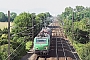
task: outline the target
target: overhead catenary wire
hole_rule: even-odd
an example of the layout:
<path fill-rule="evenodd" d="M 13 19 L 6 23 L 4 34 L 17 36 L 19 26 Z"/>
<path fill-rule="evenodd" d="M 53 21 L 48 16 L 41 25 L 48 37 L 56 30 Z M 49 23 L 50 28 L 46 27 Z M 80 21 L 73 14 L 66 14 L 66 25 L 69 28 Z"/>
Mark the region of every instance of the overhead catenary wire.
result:
<path fill-rule="evenodd" d="M 16 53 L 11 60 L 15 58 L 18 54 Z M 21 47 L 23 47 L 25 46 L 20 47 L 22 48 L 18 51 L 19 54 L 21 50 L 24 48 Z"/>
<path fill-rule="evenodd" d="M 39 24 L 38 22 L 38 24 L 34 25 L 31 27 L 30 28 L 26 27 L 21 27 L 22 28 L 28 28 L 23 31 L 16 33 L 11 36 L 12 37 L 19 34 L 25 33 L 26 35 L 26 31 L 31 29 L 32 29 L 32 32 L 35 25 L 36 26 Z M 9 55 L 5 60 L 9 59 L 7 58 L 10 57 L 10 55 L 11 55 L 21 46 L 24 41 L 25 43 L 25 40 L 23 40 L 23 41 L 20 45 L 15 48 L 17 49 L 13 49 L 15 50 L 10 54 Z M 28 33 L 29 36 L 31 33 Z M 33 36 L 33 31 L 32 34 Z M 12 27 L 11 25 L 10 27 Z M 29 31 L 29 32 L 30 32 L 31 31 Z M 13 56 L 13 58 L 14 58 L 14 57 Z M 20 28 L 20 27 L 19 27 L 19 28 Z"/>
<path fill-rule="evenodd" d="M 9 59 L 7 58 L 9 57 L 21 46 L 24 41 L 25 43 L 25 40 L 23 40 L 23 42 L 15 49 L 14 50 L 5 60 Z M 21 34 L 22 33 L 33 28 L 32 26 L 31 28 L 29 28 L 25 30 L 12 35 L 13 36 L 18 35 L 16 34 Z M 14 55 L 13 59 L 15 57 Z M 36 26 L 35 24 L 34 26 Z M 30 34 L 29 32 L 28 34 Z"/>
<path fill-rule="evenodd" d="M 25 40 L 27 38 L 25 38 L 19 46 L 15 49 L 14 50 L 5 60 L 7 60 L 9 56 L 11 56 L 22 44 Z"/>
<path fill-rule="evenodd" d="M 29 28 L 25 30 L 12 35 L 13 36 L 26 32 L 28 30 L 32 29 L 39 24 L 39 23 L 35 25 L 32 27 L 28 27 L 30 28 L 27 27 L 23 27 L 25 28 Z M 21 26 L 21 28 L 22 28 L 22 27 Z M 29 34 L 30 34 L 30 33 L 29 32 Z"/>
<path fill-rule="evenodd" d="M 28 30 L 34 28 L 32 27 L 30 28 L 25 30 L 12 35 L 13 36 L 20 34 Z"/>
<path fill-rule="evenodd" d="M 12 37 L 19 34 L 25 33 L 26 31 L 34 28 L 34 26 L 37 26 L 39 23 L 35 25 L 34 25 L 30 28 L 26 29 L 25 30 L 12 35 Z M 20 47 L 25 40 L 23 40 L 23 41 L 18 47 L 17 46 L 15 50 L 14 48 L 14 51 L 10 54 L 8 56 L 5 60 L 9 59 L 7 58 L 9 57 Z M 29 32 L 28 36 L 30 34 Z M 26 28 L 28 27 L 23 27 Z M 14 57 L 13 56 L 13 58 L 14 58 Z"/>
<path fill-rule="evenodd" d="M 17 50 L 23 42 L 27 41 L 25 40 L 15 49 Z M 15 58 L 14 57 L 18 55 L 17 53 L 11 60 Z M 21 49 L 17 52 L 21 52 L 19 51 L 23 49 Z M 14 50 L 13 53 L 11 55 L 15 52 Z M 29 39 L 29 38 L 28 37 L 28 39 Z M 23 46 L 22 45 L 22 47 L 23 47 Z"/>

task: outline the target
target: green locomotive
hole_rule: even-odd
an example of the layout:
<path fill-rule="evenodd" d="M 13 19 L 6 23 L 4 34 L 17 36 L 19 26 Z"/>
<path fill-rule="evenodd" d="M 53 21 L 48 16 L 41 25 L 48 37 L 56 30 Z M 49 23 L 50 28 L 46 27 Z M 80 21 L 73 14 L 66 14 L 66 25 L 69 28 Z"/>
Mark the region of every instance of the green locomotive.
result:
<path fill-rule="evenodd" d="M 38 35 L 34 38 L 34 48 L 33 46 L 34 50 L 34 53 L 40 55 L 48 55 L 50 47 L 50 43 L 51 35 L 51 29 L 49 28 L 45 28 L 43 29 L 42 29 Z"/>

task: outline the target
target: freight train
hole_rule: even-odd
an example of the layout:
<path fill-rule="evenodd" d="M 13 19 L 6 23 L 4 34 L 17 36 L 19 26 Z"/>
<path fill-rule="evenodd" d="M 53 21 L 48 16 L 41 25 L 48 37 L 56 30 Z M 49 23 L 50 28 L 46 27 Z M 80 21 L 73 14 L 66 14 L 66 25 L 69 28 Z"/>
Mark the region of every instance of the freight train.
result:
<path fill-rule="evenodd" d="M 42 28 L 42 29 L 38 35 L 34 38 L 34 48 L 33 46 L 34 50 L 34 53 L 40 55 L 48 55 L 50 47 L 50 41 L 52 36 L 52 32 L 50 28 L 46 27 L 47 28 Z"/>

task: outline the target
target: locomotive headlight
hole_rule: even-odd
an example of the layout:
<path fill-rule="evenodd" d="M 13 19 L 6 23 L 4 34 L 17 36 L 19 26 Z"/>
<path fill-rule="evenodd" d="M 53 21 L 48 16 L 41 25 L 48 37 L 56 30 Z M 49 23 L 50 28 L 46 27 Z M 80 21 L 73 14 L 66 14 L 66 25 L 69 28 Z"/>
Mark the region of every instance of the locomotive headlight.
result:
<path fill-rule="evenodd" d="M 35 49 L 38 50 L 38 48 Z"/>
<path fill-rule="evenodd" d="M 46 49 L 48 49 L 47 45 L 45 48 Z"/>

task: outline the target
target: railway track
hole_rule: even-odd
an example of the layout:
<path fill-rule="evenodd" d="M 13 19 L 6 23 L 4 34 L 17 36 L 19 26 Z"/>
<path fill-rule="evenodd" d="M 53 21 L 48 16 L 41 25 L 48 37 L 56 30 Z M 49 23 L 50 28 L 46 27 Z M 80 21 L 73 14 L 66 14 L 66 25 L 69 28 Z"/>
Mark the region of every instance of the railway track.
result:
<path fill-rule="evenodd" d="M 66 37 L 65 36 L 63 33 L 63 29 L 60 27 L 59 26 L 59 25 L 56 21 L 56 24 L 55 22 L 53 26 L 57 27 L 55 28 L 53 28 L 52 32 L 53 30 L 53 34 L 52 34 L 54 38 L 56 38 L 56 52 L 57 50 L 56 55 L 58 53 L 57 57 L 58 59 L 56 60 L 80 60 L 76 52 L 75 53 L 75 48 L 74 50 L 73 46 L 71 46 L 68 40 L 65 40 Z M 54 40 L 55 40 L 55 39 L 51 39 Z"/>
<path fill-rule="evenodd" d="M 63 33 L 63 29 L 59 26 L 60 25 L 56 22 L 52 24 L 52 38 L 50 42 L 51 43 L 50 46 L 50 51 L 48 56 L 42 57 L 35 54 L 34 54 L 30 57 L 31 58 L 27 60 L 80 60 L 76 52 L 75 53 L 75 48 L 74 50 L 73 46 L 71 46 L 70 42 L 68 42 L 70 41 L 65 39 L 65 35 Z"/>

